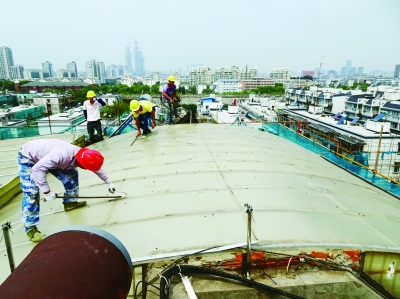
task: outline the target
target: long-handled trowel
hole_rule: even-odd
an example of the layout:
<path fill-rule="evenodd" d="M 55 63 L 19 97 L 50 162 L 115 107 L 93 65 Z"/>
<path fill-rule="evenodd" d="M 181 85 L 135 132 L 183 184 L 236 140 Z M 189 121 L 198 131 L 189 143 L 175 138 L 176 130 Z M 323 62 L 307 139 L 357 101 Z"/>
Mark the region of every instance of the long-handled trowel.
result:
<path fill-rule="evenodd" d="M 108 201 L 111 201 L 123 199 L 127 197 L 127 193 L 114 191 L 115 192 L 110 195 L 104 196 L 68 196 L 60 195 L 56 194 L 56 198 L 79 198 L 84 199 L 105 198 L 110 200 Z"/>

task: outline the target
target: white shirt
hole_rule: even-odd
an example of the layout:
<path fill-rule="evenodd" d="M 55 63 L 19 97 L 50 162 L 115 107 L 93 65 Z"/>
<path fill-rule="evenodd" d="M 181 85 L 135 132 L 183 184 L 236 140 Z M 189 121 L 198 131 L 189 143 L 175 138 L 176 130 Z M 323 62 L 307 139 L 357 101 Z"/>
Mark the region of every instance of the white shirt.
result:
<path fill-rule="evenodd" d="M 83 104 L 83 110 L 86 110 L 87 112 L 87 121 L 96 121 L 100 119 L 101 119 L 100 114 L 100 108 L 103 106 L 96 100 L 95 99 L 92 105 L 90 102 L 90 100 L 86 100 Z"/>

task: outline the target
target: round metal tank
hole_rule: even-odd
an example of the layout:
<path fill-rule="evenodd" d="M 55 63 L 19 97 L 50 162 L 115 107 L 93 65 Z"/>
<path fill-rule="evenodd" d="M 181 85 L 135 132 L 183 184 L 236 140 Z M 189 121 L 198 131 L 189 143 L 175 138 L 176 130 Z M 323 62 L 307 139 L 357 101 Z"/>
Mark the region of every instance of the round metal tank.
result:
<path fill-rule="evenodd" d="M 152 96 L 151 96 L 148 94 L 144 94 L 140 96 L 137 100 L 139 101 L 144 100 L 148 101 L 152 101 Z"/>
<path fill-rule="evenodd" d="M 100 299 L 119 299 L 126 298 L 129 292 L 132 279 L 132 263 L 129 254 L 120 241 L 110 234 L 102 230 L 87 226 L 74 226 L 65 228 L 50 235 L 37 244 L 29 254 L 4 282 L 0 287 L 0 297 L 11 299 L 23 298 L 38 299 L 48 298 L 83 299 L 93 298 Z"/>

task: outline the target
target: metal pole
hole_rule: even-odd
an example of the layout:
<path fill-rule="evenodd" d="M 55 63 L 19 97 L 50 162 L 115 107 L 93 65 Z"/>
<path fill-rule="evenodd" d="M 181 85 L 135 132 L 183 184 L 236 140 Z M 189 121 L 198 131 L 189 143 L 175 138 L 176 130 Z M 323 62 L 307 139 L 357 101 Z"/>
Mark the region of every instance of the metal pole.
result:
<path fill-rule="evenodd" d="M 377 152 L 376 159 L 373 172 L 377 172 L 378 161 L 380 152 L 381 141 L 383 129 L 383 125 L 381 125 L 380 138 L 379 136 L 378 148 Z"/>
<path fill-rule="evenodd" d="M 247 239 L 247 245 L 246 256 L 247 274 L 247 278 L 251 279 L 250 278 L 251 268 L 251 223 L 252 213 L 253 209 L 252 206 L 246 203 L 245 206 L 247 208 L 246 212 L 248 216 L 248 220 Z"/>
<path fill-rule="evenodd" d="M 13 272 L 15 268 L 14 258 L 13 255 L 11 242 L 9 234 L 9 230 L 11 229 L 11 224 L 10 222 L 6 222 L 6 223 L 2 225 L 3 235 L 5 240 L 6 248 L 7 253 L 11 272 Z"/>

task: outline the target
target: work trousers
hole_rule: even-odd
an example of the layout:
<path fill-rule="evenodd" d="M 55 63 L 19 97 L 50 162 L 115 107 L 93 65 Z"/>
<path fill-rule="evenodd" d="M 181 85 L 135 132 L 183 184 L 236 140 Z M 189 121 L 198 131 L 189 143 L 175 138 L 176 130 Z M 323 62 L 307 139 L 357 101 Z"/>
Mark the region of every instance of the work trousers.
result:
<path fill-rule="evenodd" d="M 140 129 L 142 129 L 144 135 L 148 134 L 150 131 L 149 127 L 149 123 L 152 118 L 152 114 L 150 112 L 146 112 L 146 113 L 138 115 L 139 125 Z"/>
<path fill-rule="evenodd" d="M 17 159 L 19 171 L 20 183 L 23 194 L 21 220 L 26 232 L 33 226 L 37 226 L 39 222 L 40 204 L 39 189 L 32 177 L 31 178 L 32 167 L 36 164 L 28 158 L 22 155 L 20 150 L 17 155 Z M 77 169 L 70 169 L 66 170 L 60 169 L 51 169 L 48 171 L 64 184 L 65 191 L 64 196 L 79 196 L 79 188 L 78 173 Z M 63 198 L 63 203 L 74 202 L 78 200 L 74 198 Z"/>
<path fill-rule="evenodd" d="M 96 141 L 94 138 L 94 130 L 96 130 L 97 134 L 100 138 L 100 140 L 103 140 L 102 128 L 101 124 L 101 120 L 100 119 L 96 121 L 88 121 L 87 124 L 87 129 L 89 136 L 89 138 L 91 143 L 95 143 Z"/>
<path fill-rule="evenodd" d="M 163 99 L 163 100 L 169 109 L 169 111 L 167 113 L 167 117 L 164 122 L 164 124 L 173 124 L 174 122 L 173 115 L 174 117 L 173 112 L 173 105 L 169 100 Z"/>

